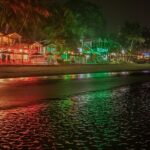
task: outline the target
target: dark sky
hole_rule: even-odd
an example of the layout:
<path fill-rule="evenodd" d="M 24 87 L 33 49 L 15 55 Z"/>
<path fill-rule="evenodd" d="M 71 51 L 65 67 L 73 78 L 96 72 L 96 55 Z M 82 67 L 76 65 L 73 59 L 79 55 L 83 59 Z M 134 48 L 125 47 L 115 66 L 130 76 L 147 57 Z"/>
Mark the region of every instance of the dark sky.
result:
<path fill-rule="evenodd" d="M 150 0 L 89 0 L 91 1 L 98 4 L 100 7 L 101 5 L 103 10 L 104 16 L 107 22 L 107 26 L 109 30 L 114 31 L 116 31 L 119 27 L 122 24 L 126 21 L 134 22 L 138 22 L 142 25 L 145 26 L 150 27 Z"/>

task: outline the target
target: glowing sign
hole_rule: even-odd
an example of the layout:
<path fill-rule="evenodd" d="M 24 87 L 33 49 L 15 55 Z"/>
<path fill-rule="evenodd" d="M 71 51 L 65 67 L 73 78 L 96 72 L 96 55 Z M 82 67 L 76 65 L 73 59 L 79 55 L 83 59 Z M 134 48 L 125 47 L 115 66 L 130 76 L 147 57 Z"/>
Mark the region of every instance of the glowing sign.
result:
<path fill-rule="evenodd" d="M 102 53 L 107 53 L 108 51 L 108 49 L 106 48 L 97 48 L 97 52 Z"/>
<path fill-rule="evenodd" d="M 146 58 L 150 57 L 150 53 L 149 52 L 145 52 L 144 54 L 143 52 L 144 57 Z"/>

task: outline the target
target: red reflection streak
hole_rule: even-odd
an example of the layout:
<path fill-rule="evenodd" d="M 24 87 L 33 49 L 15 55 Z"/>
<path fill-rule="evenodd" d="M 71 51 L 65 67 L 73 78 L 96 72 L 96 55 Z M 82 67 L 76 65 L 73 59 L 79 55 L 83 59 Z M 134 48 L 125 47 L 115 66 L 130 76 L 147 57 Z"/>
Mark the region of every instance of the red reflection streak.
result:
<path fill-rule="evenodd" d="M 0 83 L 5 84 L 12 84 L 19 83 L 30 82 L 34 83 L 32 82 L 38 82 L 40 79 L 40 77 L 22 77 L 18 78 L 10 78 L 4 79 L 0 79 Z"/>
<path fill-rule="evenodd" d="M 34 141 L 34 138 L 38 136 L 40 137 L 42 134 L 43 130 L 41 127 L 41 123 L 42 125 L 40 113 L 41 112 L 45 109 L 45 105 L 43 104 L 39 104 L 41 105 L 36 105 L 25 107 L 21 107 L 16 109 L 0 110 L 0 142 L 1 140 L 3 141 L 8 140 L 5 142 L 16 143 L 11 141 L 18 141 L 18 140 L 23 143 L 27 141 L 22 141 L 22 138 L 28 137 L 29 141 L 31 140 Z M 12 145 L 13 147 L 17 147 L 13 144 Z M 46 120 L 44 119 L 43 119 L 44 121 Z M 2 143 L 1 143 L 2 145 L 4 144 Z"/>
<path fill-rule="evenodd" d="M 31 91 L 30 87 L 31 89 L 30 85 L 34 86 L 34 84 L 38 83 L 44 77 L 28 77 L 22 78 L 22 77 L 20 78 L 16 78 L 0 79 L 0 109 L 13 107 L 17 107 L 24 106 L 29 104 L 33 104 L 38 98 L 38 100 L 42 98 L 40 97 L 43 97 L 43 95 L 40 88 L 38 91 L 38 87 L 36 90 L 34 87 Z"/>
<path fill-rule="evenodd" d="M 36 104 L 38 105 L 33 105 L 25 107 L 18 107 L 13 109 L 1 110 L 0 111 L 0 119 L 9 119 L 10 116 L 14 114 L 18 115 L 21 114 L 26 114 L 26 115 L 39 113 L 40 111 L 44 110 L 46 106 L 43 104 Z"/>
<path fill-rule="evenodd" d="M 44 149 L 43 146 L 43 142 L 48 142 L 49 145 L 54 147 L 54 142 L 53 138 L 54 136 L 53 129 L 51 123 L 51 121 L 48 116 L 44 114 L 43 116 L 42 111 L 43 113 L 47 109 L 47 105 L 45 104 L 36 104 L 38 105 L 34 105 L 25 107 L 20 107 L 15 109 L 1 110 L 0 111 L 0 146 L 2 147 L 6 145 L 6 143 L 9 143 L 8 147 L 11 146 L 13 150 L 14 149 L 18 149 L 18 145 L 20 149 L 24 149 L 24 146 L 29 147 L 29 149 Z M 47 138 L 47 141 L 43 140 Z M 36 143 L 33 142 L 37 141 L 36 142 Z"/>

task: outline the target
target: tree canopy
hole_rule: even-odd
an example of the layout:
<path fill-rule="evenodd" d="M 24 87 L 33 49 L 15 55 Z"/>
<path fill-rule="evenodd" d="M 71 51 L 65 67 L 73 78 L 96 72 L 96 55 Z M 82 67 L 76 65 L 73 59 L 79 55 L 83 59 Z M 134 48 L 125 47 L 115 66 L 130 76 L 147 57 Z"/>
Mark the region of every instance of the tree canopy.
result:
<path fill-rule="evenodd" d="M 44 17 L 48 17 L 50 14 L 47 9 L 45 5 L 47 2 L 47 0 L 43 0 L 42 2 L 39 0 L 0 0 L 0 29 L 4 32 L 6 33 L 11 31 L 18 32 L 25 35 L 28 35 L 30 31 L 30 36 L 32 33 L 31 31 L 35 32 L 34 31 L 35 29 L 40 27 L 40 22 Z"/>
<path fill-rule="evenodd" d="M 63 3 L 57 2 L 56 2 L 51 9 L 52 15 L 52 16 L 48 21 L 45 27 L 45 31 L 51 41 L 63 41 L 63 43 L 66 47 L 75 48 L 79 46 L 80 44 L 80 40 L 83 39 L 93 39 L 98 38 L 103 35 L 105 27 L 105 21 L 102 12 L 102 10 L 98 7 L 84 0 L 78 0 L 74 1 L 68 0 Z"/>
<path fill-rule="evenodd" d="M 141 26 L 137 23 L 132 23 L 126 22 L 121 28 L 120 30 L 119 37 L 121 45 L 124 47 L 130 52 L 134 50 L 139 50 L 141 48 L 141 44 L 145 42 L 145 40 L 142 34 L 143 30 L 143 27 Z"/>

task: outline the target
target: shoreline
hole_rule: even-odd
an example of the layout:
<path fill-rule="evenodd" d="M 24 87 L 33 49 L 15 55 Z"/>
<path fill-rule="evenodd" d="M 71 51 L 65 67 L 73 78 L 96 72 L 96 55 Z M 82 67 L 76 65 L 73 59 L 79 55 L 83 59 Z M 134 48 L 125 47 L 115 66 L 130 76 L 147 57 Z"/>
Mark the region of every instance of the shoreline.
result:
<path fill-rule="evenodd" d="M 74 74 L 80 74 L 89 73 L 108 72 L 120 72 L 125 71 L 123 72 L 130 71 L 150 71 L 150 64 L 84 64 L 75 64 L 71 65 L 23 65 L 0 65 L 0 78 L 11 78 L 20 77 L 39 76 L 48 76 L 57 75 Z"/>

